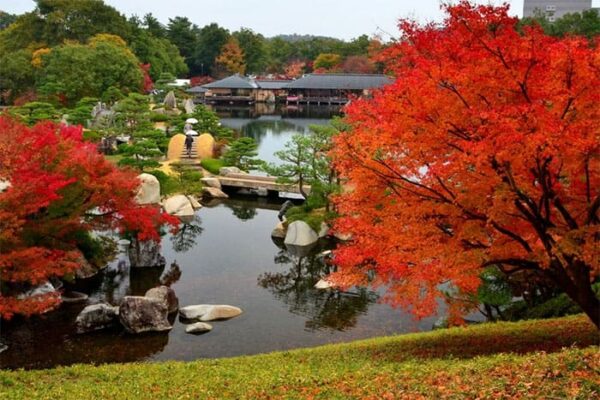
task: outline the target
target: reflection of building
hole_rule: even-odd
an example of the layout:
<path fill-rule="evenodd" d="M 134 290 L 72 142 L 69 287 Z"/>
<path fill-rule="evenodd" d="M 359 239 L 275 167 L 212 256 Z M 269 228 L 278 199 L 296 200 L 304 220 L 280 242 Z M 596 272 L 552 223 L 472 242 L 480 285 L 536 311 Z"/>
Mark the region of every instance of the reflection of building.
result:
<path fill-rule="evenodd" d="M 287 102 L 292 103 L 333 104 L 346 104 L 351 96 L 369 96 L 372 90 L 383 87 L 385 85 L 392 83 L 392 79 L 385 75 L 357 74 L 310 74 L 290 83 L 287 87 L 289 91 Z"/>
<path fill-rule="evenodd" d="M 540 12 L 547 17 L 550 22 L 569 13 L 581 12 L 592 8 L 592 0 L 524 0 L 523 17 L 530 17 L 535 16 L 536 12 Z"/>
<path fill-rule="evenodd" d="M 393 82 L 391 78 L 384 75 L 358 74 L 310 74 L 296 80 L 271 80 L 261 79 L 257 80 L 236 74 L 221 80 L 189 89 L 188 92 L 194 93 L 196 102 L 205 102 L 215 104 L 241 104 L 285 102 L 289 104 L 346 104 L 351 96 L 369 96 L 372 90 Z"/>

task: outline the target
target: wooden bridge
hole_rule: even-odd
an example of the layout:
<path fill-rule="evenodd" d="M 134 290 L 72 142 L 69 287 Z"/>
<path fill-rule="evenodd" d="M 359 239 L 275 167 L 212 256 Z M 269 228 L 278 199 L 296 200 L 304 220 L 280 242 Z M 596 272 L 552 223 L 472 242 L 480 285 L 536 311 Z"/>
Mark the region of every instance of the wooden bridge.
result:
<path fill-rule="evenodd" d="M 298 185 L 292 184 L 293 185 L 278 183 L 275 177 L 259 176 L 244 174 L 229 174 L 226 176 L 214 176 L 218 178 L 222 186 L 226 188 L 252 189 L 257 190 L 266 190 L 270 193 L 288 193 L 301 194 Z M 303 188 L 306 194 L 310 193 L 311 189 L 310 185 L 304 185 Z"/>

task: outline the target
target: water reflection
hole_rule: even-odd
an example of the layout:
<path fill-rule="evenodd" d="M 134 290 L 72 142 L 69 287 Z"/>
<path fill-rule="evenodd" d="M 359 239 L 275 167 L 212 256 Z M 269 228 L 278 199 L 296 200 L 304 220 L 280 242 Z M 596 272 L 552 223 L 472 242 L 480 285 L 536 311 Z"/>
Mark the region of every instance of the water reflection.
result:
<path fill-rule="evenodd" d="M 200 218 L 197 214 L 193 217 L 188 219 L 181 219 L 181 222 L 179 230 L 175 235 L 171 236 L 170 240 L 174 251 L 180 253 L 186 252 L 193 248 L 203 231 Z"/>
<path fill-rule="evenodd" d="M 308 318 L 305 324 L 305 330 L 310 331 L 323 330 L 344 331 L 355 326 L 359 316 L 367 312 L 369 305 L 377 301 L 379 295 L 364 288 L 358 288 L 348 292 L 333 289 L 327 290 L 318 290 L 313 287 L 318 281 L 331 272 L 331 267 L 323 258 L 320 253 L 323 248 L 319 245 L 309 250 L 295 248 L 291 250 L 285 247 L 281 248 L 274 258 L 274 263 L 280 265 L 288 267 L 288 270 L 281 272 L 265 272 L 258 276 L 258 285 L 272 293 L 276 299 L 288 305 L 290 312 Z"/>

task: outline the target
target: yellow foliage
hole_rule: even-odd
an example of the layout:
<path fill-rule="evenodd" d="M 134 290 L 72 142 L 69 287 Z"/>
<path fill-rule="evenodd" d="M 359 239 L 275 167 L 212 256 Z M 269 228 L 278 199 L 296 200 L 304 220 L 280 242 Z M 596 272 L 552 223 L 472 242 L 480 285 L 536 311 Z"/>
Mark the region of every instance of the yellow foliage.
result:
<path fill-rule="evenodd" d="M 43 63 L 43 57 L 46 55 L 50 54 L 52 50 L 49 48 L 41 48 L 35 51 L 34 51 L 32 55 L 32 59 L 31 63 L 34 68 L 41 68 Z"/>

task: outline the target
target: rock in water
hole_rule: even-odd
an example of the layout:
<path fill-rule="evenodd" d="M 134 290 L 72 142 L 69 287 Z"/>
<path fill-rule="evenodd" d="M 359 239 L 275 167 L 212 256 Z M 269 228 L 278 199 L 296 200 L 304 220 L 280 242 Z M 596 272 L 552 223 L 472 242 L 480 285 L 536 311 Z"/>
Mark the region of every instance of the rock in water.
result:
<path fill-rule="evenodd" d="M 335 286 L 334 284 L 325 279 L 320 279 L 314 286 L 314 288 L 321 290 L 334 288 Z"/>
<path fill-rule="evenodd" d="M 99 304 L 91 305 L 84 308 L 79 314 L 76 319 L 76 323 L 77 333 L 83 333 L 103 329 L 114 326 L 117 322 L 118 318 L 119 308 L 111 306 L 105 303 L 101 303 Z"/>
<path fill-rule="evenodd" d="M 204 333 L 212 330 L 212 325 L 202 322 L 196 322 L 198 323 L 191 324 L 186 327 L 185 332 L 193 334 Z"/>
<path fill-rule="evenodd" d="M 151 240 L 145 241 L 140 241 L 134 238 L 131 242 L 128 254 L 131 267 L 137 268 L 144 267 L 163 267 L 166 265 L 166 261 L 160 252 L 160 244 Z"/>
<path fill-rule="evenodd" d="M 123 299 L 119 308 L 119 320 L 124 327 L 129 333 L 158 332 L 171 330 L 172 327 L 167 319 L 168 315 L 168 308 L 160 301 L 152 298 L 137 296 L 126 296 Z"/>
<path fill-rule="evenodd" d="M 89 296 L 87 294 L 75 291 L 70 291 L 62 293 L 61 298 L 64 304 L 65 303 L 76 303 L 85 302 L 87 301 Z"/>
<path fill-rule="evenodd" d="M 173 289 L 169 287 L 165 286 L 160 286 L 148 290 L 145 295 L 146 297 L 157 300 L 163 303 L 164 306 L 167 307 L 168 313 L 170 314 L 177 311 L 179 306 L 178 299 Z"/>
<path fill-rule="evenodd" d="M 227 319 L 235 317 L 241 314 L 243 312 L 240 308 L 228 305 L 193 305 L 184 307 L 179 310 L 181 317 L 188 319 L 198 319 L 201 321 L 209 321 L 221 319 Z"/>
<path fill-rule="evenodd" d="M 138 177 L 141 183 L 135 198 L 137 203 L 141 205 L 152 204 L 156 204 L 160 203 L 160 184 L 158 180 L 155 176 L 145 173 L 141 173 Z"/>
<path fill-rule="evenodd" d="M 163 206 L 165 210 L 168 214 L 181 217 L 192 216 L 194 215 L 194 209 L 189 199 L 184 195 L 176 195 L 167 199 L 163 202 Z"/>
<path fill-rule="evenodd" d="M 288 227 L 284 242 L 286 245 L 301 246 L 308 246 L 313 244 L 318 241 L 318 235 L 308 224 L 303 221 L 295 221 L 290 223 Z"/>
<path fill-rule="evenodd" d="M 285 225 L 281 222 L 279 222 L 273 230 L 271 234 L 272 237 L 282 239 L 286 237 L 286 233 L 287 231 Z"/>
<path fill-rule="evenodd" d="M 212 198 L 228 198 L 229 196 L 220 189 L 213 187 L 203 187 L 202 190 L 203 195 Z"/>

